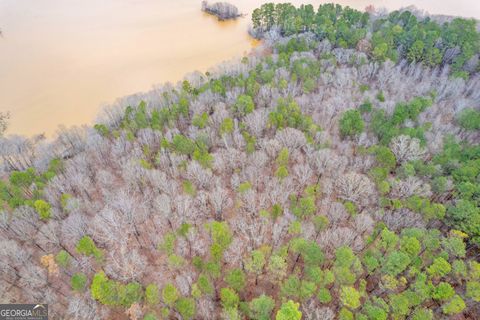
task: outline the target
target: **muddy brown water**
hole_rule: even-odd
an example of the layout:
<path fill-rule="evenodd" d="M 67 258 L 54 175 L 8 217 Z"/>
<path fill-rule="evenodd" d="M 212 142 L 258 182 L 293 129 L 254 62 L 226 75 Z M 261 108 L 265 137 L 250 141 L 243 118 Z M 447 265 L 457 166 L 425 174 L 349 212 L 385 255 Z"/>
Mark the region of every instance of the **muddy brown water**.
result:
<path fill-rule="evenodd" d="M 205 71 L 210 67 L 225 60 L 244 55 L 255 43 L 247 34 L 251 11 L 264 1 L 238 0 L 230 1 L 248 16 L 232 21 L 220 22 L 214 17 L 200 12 L 201 0 L 0 0 L 0 96 L 0 111 L 10 111 L 12 117 L 8 133 L 30 135 L 44 132 L 51 137 L 60 124 L 68 126 L 92 123 L 102 105 L 113 102 L 115 98 L 136 92 L 149 90 L 154 84 L 179 81 L 186 73 L 196 70 Z M 415 0 L 415 6 L 433 13 L 480 17 L 480 2 L 476 0 Z M 351 0 L 337 2 L 363 10 L 367 5 L 382 6 L 392 9 L 410 5 L 411 1 L 393 0 L 378 1 Z M 305 0 L 290 2 L 297 4 L 310 2 Z M 316 6 L 325 1 L 309 1 Z"/>

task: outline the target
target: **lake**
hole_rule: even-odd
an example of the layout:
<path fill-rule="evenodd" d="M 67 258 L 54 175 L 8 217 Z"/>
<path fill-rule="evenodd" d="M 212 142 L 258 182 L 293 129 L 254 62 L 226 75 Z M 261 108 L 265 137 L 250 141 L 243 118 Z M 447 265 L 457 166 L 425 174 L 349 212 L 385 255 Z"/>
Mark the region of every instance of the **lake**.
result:
<path fill-rule="evenodd" d="M 247 0 L 230 1 L 248 16 L 234 21 L 222 22 L 200 11 L 200 1 L 192 0 L 0 0 L 0 96 L 0 111 L 10 111 L 12 117 L 8 133 L 31 135 L 42 132 L 52 136 L 60 124 L 68 126 L 92 123 L 102 106 L 111 103 L 118 97 L 141 91 L 148 91 L 153 85 L 168 81 L 174 82 L 180 80 L 184 74 L 196 70 L 204 71 L 219 62 L 244 55 L 256 42 L 248 36 L 249 14 L 263 1 Z M 476 0 L 443 1 L 435 0 L 416 0 L 415 5 L 419 8 L 437 14 L 457 15 L 480 18 L 480 2 Z M 352 0 L 337 2 L 363 10 L 368 4 L 395 9 L 410 5 L 411 1 L 393 0 L 389 1 Z M 289 1 L 295 4 L 310 3 L 316 5 L 331 1 Z"/>

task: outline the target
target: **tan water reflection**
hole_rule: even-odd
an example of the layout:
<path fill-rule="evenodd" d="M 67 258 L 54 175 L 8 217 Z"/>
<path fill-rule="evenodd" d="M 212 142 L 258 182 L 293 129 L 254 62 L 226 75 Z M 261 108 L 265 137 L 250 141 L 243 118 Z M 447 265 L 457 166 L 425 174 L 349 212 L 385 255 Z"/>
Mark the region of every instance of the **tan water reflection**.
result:
<path fill-rule="evenodd" d="M 0 41 L 0 111 L 11 110 L 12 118 L 9 133 L 32 134 L 42 132 L 52 134 L 59 124 L 72 125 L 92 122 L 102 104 L 111 102 L 117 97 L 140 91 L 148 90 L 153 84 L 169 81 L 178 81 L 185 73 L 195 70 L 205 71 L 209 67 L 217 63 L 243 54 L 251 48 L 252 42 L 247 33 L 249 18 L 220 23 L 215 18 L 200 12 L 200 1 L 193 0 L 0 0 L 0 28 L 4 34 Z M 480 17 L 480 4 L 475 0 L 444 1 L 432 0 L 416 1 L 417 6 L 435 13 L 455 14 Z M 351 0 L 338 2 L 362 9 L 369 4 L 394 8 L 411 3 L 399 0 L 385 1 Z M 237 5 L 245 14 L 263 2 L 254 0 L 230 1 Z M 291 2 L 299 4 L 308 1 L 296 0 Z M 315 5 L 325 1 L 310 1 Z"/>

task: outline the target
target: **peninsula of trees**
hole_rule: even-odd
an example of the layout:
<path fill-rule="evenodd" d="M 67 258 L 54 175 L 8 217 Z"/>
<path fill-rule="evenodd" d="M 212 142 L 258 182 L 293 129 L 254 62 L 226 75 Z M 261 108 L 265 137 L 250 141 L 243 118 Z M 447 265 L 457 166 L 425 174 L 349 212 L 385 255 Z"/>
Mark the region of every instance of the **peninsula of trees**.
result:
<path fill-rule="evenodd" d="M 237 7 L 231 4 L 226 2 L 222 2 L 210 3 L 207 1 L 202 1 L 202 11 L 212 14 L 218 17 L 219 20 L 224 20 L 233 19 L 237 18 L 241 16 Z"/>
<path fill-rule="evenodd" d="M 266 4 L 253 12 L 253 31 L 264 43 L 242 60 L 225 63 L 205 73 L 192 73 L 176 85 L 166 84 L 151 91 L 126 97 L 104 110 L 95 127 L 62 129 L 54 141 L 14 136 L 0 138 L 1 175 L 0 190 L 0 303 L 32 301 L 48 303 L 51 319 L 127 319 L 378 320 L 480 319 L 480 116 L 479 35 L 475 21 L 461 18 L 443 19 L 421 15 L 414 10 L 366 13 L 332 4 L 294 7 L 290 4 Z"/>
<path fill-rule="evenodd" d="M 441 66 L 450 65 L 454 76 L 466 78 L 470 73 L 478 71 L 479 65 L 479 44 L 476 19 L 469 19 L 428 16 L 424 17 L 406 10 L 393 12 L 387 15 L 363 12 L 333 4 L 321 5 L 316 12 L 312 5 L 302 5 L 298 8 L 289 3 L 280 4 L 266 3 L 252 12 L 253 34 L 260 38 L 271 29 L 280 32 L 282 36 L 287 36 L 304 33 L 313 33 L 317 39 L 328 39 L 331 44 L 337 47 L 357 49 L 368 54 L 372 58 L 377 61 L 384 61 L 389 60 L 396 63 L 404 60 L 409 63 L 421 63 L 426 66 L 433 68 Z"/>

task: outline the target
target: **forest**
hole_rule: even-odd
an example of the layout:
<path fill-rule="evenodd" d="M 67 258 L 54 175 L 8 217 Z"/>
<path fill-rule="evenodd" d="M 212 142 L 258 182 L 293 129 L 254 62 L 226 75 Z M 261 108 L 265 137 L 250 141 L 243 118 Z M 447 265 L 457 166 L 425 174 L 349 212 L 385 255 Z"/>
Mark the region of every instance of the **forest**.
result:
<path fill-rule="evenodd" d="M 473 72 L 478 71 L 478 52 L 480 48 L 479 34 L 477 30 L 477 20 L 440 16 L 424 17 L 408 10 L 396 11 L 384 15 L 380 15 L 374 12 L 361 12 L 351 8 L 332 3 L 320 5 L 316 12 L 312 5 L 303 5 L 298 8 L 289 3 L 278 4 L 266 3 L 252 12 L 252 34 L 261 38 L 263 34 L 273 29 L 286 36 L 307 32 L 313 33 L 318 40 L 328 39 L 332 45 L 343 48 L 354 48 L 367 53 L 377 61 L 384 61 L 388 59 L 394 62 L 404 59 L 411 63 L 421 63 L 429 67 L 442 66 L 446 64 L 450 64 L 454 76 L 466 78 Z M 368 11 L 372 11 L 374 7 L 367 7 Z"/>
<path fill-rule="evenodd" d="M 317 11 L 311 5 L 268 4 L 253 11 L 251 32 L 263 42 L 245 57 L 220 64 L 205 73 L 193 72 L 176 84 L 166 83 L 150 91 L 121 98 L 102 111 L 93 127 L 60 128 L 55 139 L 11 135 L 0 138 L 0 303 L 47 302 L 51 319 L 210 319 L 295 320 L 480 319 L 480 38 L 476 21 L 461 18 L 429 16 L 412 9 L 389 12 L 370 10 L 363 12 L 333 4 L 320 5 Z"/>

